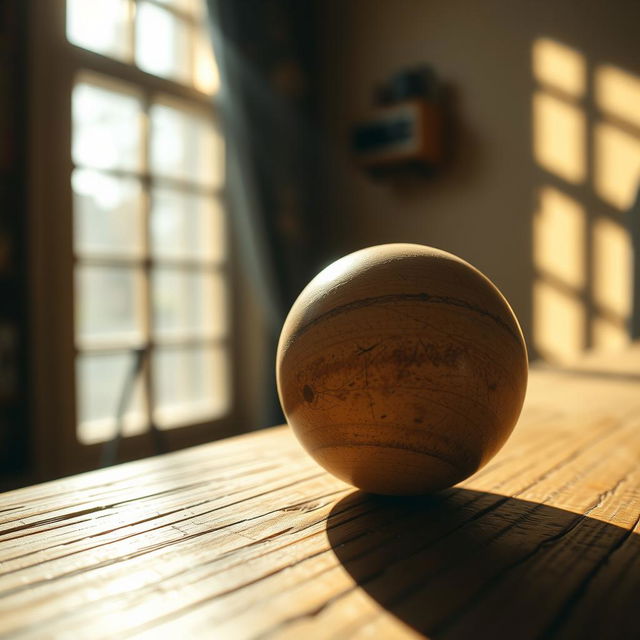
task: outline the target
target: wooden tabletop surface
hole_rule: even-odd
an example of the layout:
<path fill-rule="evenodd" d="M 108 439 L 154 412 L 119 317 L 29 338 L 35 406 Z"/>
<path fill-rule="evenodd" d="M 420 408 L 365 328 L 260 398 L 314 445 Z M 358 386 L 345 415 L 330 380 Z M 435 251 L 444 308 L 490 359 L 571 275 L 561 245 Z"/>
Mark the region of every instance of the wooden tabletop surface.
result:
<path fill-rule="evenodd" d="M 640 638 L 640 347 L 624 353 L 586 359 L 573 369 L 534 369 L 523 414 L 509 443 L 489 465 L 462 485 L 428 498 L 397 499 L 366 496 L 324 473 L 299 447 L 286 427 L 272 429 L 176 453 L 6 493 L 0 496 L 0 636 L 15 638 L 211 637 L 216 638 L 446 638 Z"/>

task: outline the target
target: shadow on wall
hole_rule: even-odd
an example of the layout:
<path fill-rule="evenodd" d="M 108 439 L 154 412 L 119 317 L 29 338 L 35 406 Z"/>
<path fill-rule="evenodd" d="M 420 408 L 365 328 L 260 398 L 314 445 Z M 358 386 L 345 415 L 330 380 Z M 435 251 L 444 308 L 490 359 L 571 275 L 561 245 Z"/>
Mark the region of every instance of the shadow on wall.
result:
<path fill-rule="evenodd" d="M 586 55 L 555 40 L 539 37 L 532 46 L 532 69 L 535 85 L 532 98 L 533 154 L 537 168 L 537 208 L 534 214 L 532 231 L 534 271 L 533 296 L 533 340 L 538 354 L 549 360 L 562 361 L 589 347 L 619 347 L 628 342 L 632 305 L 632 246 L 627 217 L 634 202 L 640 174 L 640 78 L 616 66 L 590 61 Z"/>

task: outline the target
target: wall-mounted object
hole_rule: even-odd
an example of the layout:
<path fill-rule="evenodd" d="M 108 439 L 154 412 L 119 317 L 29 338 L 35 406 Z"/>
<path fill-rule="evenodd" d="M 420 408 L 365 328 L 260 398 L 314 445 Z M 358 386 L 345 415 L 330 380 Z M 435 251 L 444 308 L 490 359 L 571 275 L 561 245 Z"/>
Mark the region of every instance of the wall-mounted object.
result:
<path fill-rule="evenodd" d="M 354 125 L 352 132 L 352 148 L 359 165 L 372 172 L 378 173 L 410 167 L 433 168 L 441 163 L 443 155 L 443 114 L 440 85 L 432 70 L 428 66 L 396 74 L 390 82 L 377 90 L 375 98 L 377 104 L 370 114 Z"/>

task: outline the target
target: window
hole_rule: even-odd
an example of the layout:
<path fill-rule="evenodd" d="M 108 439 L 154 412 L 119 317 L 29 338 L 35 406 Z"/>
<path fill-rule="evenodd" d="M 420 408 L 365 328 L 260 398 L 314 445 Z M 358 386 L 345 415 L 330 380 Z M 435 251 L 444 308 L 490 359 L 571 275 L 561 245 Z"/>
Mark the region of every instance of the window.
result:
<path fill-rule="evenodd" d="M 225 248 L 224 215 L 218 195 L 224 181 L 222 142 L 212 113 L 191 102 L 146 90 L 142 82 L 135 85 L 82 69 L 76 74 L 72 92 L 72 178 L 74 219 L 76 375 L 78 438 L 85 443 L 98 442 L 112 437 L 115 408 L 138 348 L 146 348 L 151 366 L 138 382 L 125 418 L 124 434 L 132 434 L 147 430 L 151 418 L 159 428 L 171 428 L 217 417 L 228 410 L 228 365 L 224 340 L 228 327 L 224 268 Z M 73 44 L 133 64 L 148 73 L 166 78 L 205 93 L 215 88 L 215 65 L 206 37 L 202 2 L 170 1 L 68 0 L 66 19 L 67 40 Z"/>
<path fill-rule="evenodd" d="M 231 364 L 234 346 L 227 223 L 224 195 L 224 141 L 214 105 L 219 79 L 207 29 L 206 0 L 54 0 L 34 8 L 35 33 L 39 32 L 33 102 L 48 100 L 47 111 L 36 108 L 34 185 L 43 251 L 39 261 L 57 265 L 53 270 L 40 264 L 37 307 L 50 317 L 38 319 L 40 341 L 55 339 L 46 364 L 55 412 L 77 448 L 96 446 L 115 435 L 117 405 L 137 358 L 145 354 L 123 420 L 123 436 L 144 437 L 152 425 L 166 432 L 206 428 L 209 440 L 214 426 L 228 424 L 234 414 Z M 61 156 L 42 158 L 54 148 Z"/>

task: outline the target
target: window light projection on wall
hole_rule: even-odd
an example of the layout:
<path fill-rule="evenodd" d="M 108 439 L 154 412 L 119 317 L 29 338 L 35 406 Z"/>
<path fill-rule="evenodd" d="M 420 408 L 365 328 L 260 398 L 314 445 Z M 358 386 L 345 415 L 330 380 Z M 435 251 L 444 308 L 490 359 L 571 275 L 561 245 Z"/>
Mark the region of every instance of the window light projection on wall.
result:
<path fill-rule="evenodd" d="M 538 208 L 534 215 L 533 226 L 533 257 L 537 276 L 534 286 L 534 299 L 533 304 L 536 349 L 547 357 L 567 358 L 580 351 L 585 343 L 585 309 L 580 298 L 580 293 L 586 285 L 586 256 L 584 240 L 586 225 L 585 208 L 572 198 L 551 186 L 539 188 L 538 199 Z"/>
<path fill-rule="evenodd" d="M 147 364 L 138 379 L 124 421 L 124 436 L 148 431 L 151 419 L 161 429 L 210 421 L 228 412 L 230 402 L 229 337 L 226 222 L 221 193 L 224 183 L 224 144 L 209 97 L 218 88 L 218 75 L 208 35 L 204 0 L 91 0 L 67 0 L 67 37 L 70 43 L 131 65 L 144 72 L 126 78 L 87 70 L 78 73 L 72 93 L 72 188 L 74 201 L 75 315 L 78 438 L 85 443 L 101 442 L 114 436 L 116 407 L 137 349 L 147 349 Z M 171 83 L 161 95 L 145 79 L 148 73 L 172 81 L 178 88 L 171 96 Z M 186 87 L 202 94 L 202 99 L 190 99 L 179 87 Z"/>
<path fill-rule="evenodd" d="M 566 361 L 587 347 L 616 347 L 628 342 L 628 324 L 631 307 L 631 246 L 624 215 L 633 202 L 640 178 L 640 78 L 609 64 L 595 64 L 578 51 L 562 43 L 541 37 L 532 44 L 532 69 L 535 85 L 532 101 L 533 132 L 532 153 L 544 179 L 538 190 L 538 205 L 533 222 L 533 255 L 536 278 L 533 293 L 535 347 L 540 355 L 554 361 Z"/>

